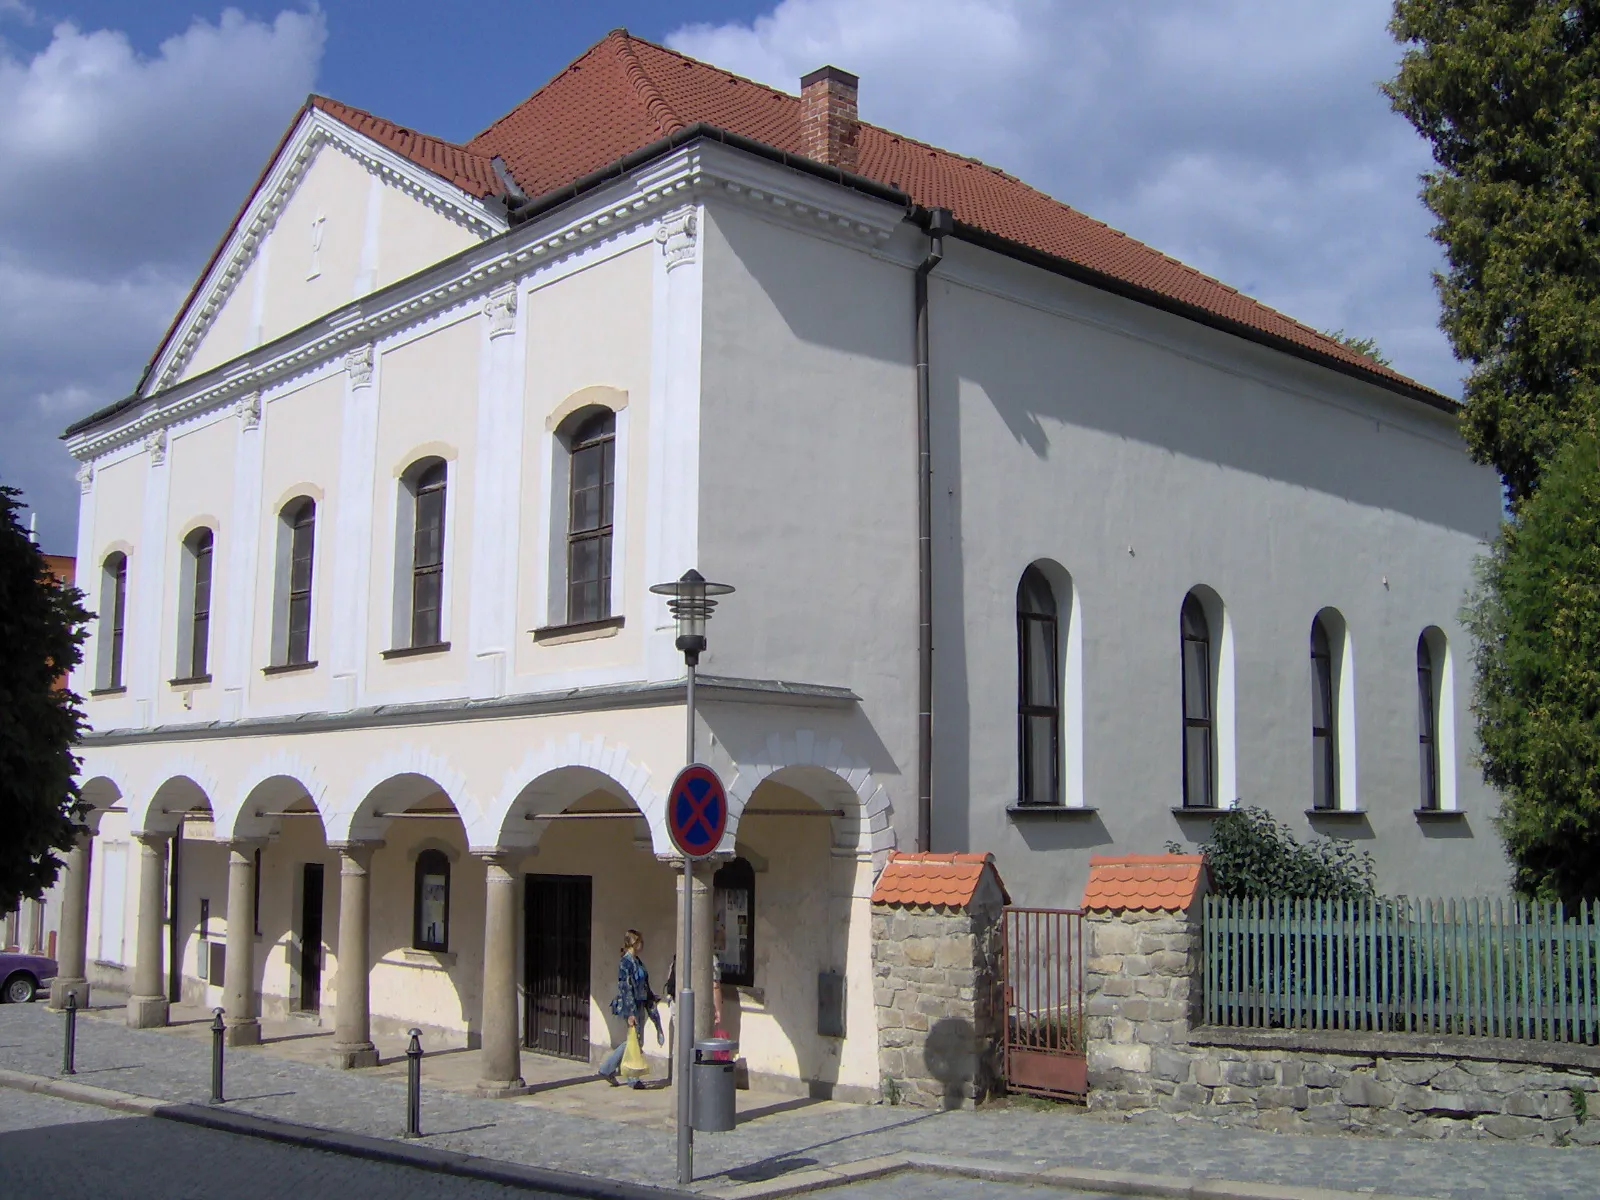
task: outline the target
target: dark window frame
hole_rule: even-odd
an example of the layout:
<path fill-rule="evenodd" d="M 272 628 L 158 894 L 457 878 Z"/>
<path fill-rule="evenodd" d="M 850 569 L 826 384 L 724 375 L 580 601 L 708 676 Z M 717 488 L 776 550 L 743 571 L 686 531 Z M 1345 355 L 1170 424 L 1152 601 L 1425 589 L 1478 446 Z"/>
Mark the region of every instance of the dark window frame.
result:
<path fill-rule="evenodd" d="M 1215 715 L 1216 662 L 1209 620 L 1198 597 L 1191 593 L 1185 599 L 1180 611 L 1180 680 L 1183 721 L 1182 732 L 1182 804 L 1184 808 L 1210 810 L 1218 807 L 1216 768 L 1217 757 Z M 1204 772 L 1201 794 L 1196 798 L 1192 784 L 1196 768 Z M 1196 765 L 1191 759 L 1197 742 L 1204 751 L 1204 762 Z M 1198 686 L 1193 686 L 1192 674 L 1199 674 Z M 1191 657 L 1199 657 L 1199 663 L 1191 664 Z"/>
<path fill-rule="evenodd" d="M 614 520 L 616 413 L 605 410 L 593 413 L 576 426 L 567 441 L 568 467 L 566 549 L 566 625 L 604 620 L 612 615 L 610 601 Z M 580 487 L 586 463 L 594 463 L 593 484 Z M 582 561 L 587 555 L 591 569 L 579 574 Z"/>
<path fill-rule="evenodd" d="M 439 849 L 423 849 L 417 856 L 414 877 L 413 949 L 447 954 L 449 947 L 451 894 L 451 863 L 448 855 Z M 444 938 L 437 943 L 425 941 L 423 934 L 423 888 L 426 875 L 442 875 L 445 881 L 443 923 Z"/>
<path fill-rule="evenodd" d="M 750 987 L 755 987 L 756 929 L 756 884 L 754 866 L 743 857 L 735 857 L 717 870 L 712 880 L 714 904 L 719 904 L 713 913 L 721 911 L 717 891 L 743 890 L 746 894 L 745 908 L 748 922 L 746 963 L 744 970 L 731 970 L 726 959 L 721 959 L 721 982 L 728 985 Z"/>
<path fill-rule="evenodd" d="M 1418 704 L 1420 775 L 1420 808 L 1424 811 L 1439 811 L 1441 806 L 1440 765 L 1438 755 L 1438 699 L 1433 648 L 1425 631 L 1418 639 L 1417 648 Z"/>
<path fill-rule="evenodd" d="M 1338 759 L 1339 741 L 1337 702 L 1338 698 L 1334 675 L 1333 650 L 1334 643 L 1321 616 L 1313 620 L 1310 642 L 1310 653 L 1312 669 L 1312 758 L 1313 781 L 1312 808 L 1316 811 L 1336 811 L 1340 808 Z M 1317 718 L 1319 700 L 1326 723 L 1319 725 Z"/>
<path fill-rule="evenodd" d="M 189 616 L 190 624 L 187 669 L 180 672 L 188 678 L 196 679 L 208 676 L 210 618 L 215 538 L 212 529 L 202 527 L 191 532 L 185 539 L 185 550 L 191 557 Z"/>
<path fill-rule="evenodd" d="M 284 591 L 284 650 L 282 666 L 299 666 L 311 664 L 310 650 L 314 589 L 315 537 L 317 504 L 314 498 L 303 496 L 290 502 L 281 512 L 289 540 Z"/>
<path fill-rule="evenodd" d="M 413 467 L 409 486 L 413 507 L 410 579 L 410 649 L 441 645 L 443 638 L 443 623 L 448 466 L 443 458 L 424 459 Z"/>
<path fill-rule="evenodd" d="M 103 578 L 110 584 L 112 595 L 108 634 L 110 644 L 108 665 L 103 690 L 118 690 L 124 686 L 123 676 L 127 594 L 128 555 L 117 550 L 105 558 L 102 567 Z"/>
<path fill-rule="evenodd" d="M 1023 807 L 1050 808 L 1063 806 L 1061 750 L 1062 723 L 1059 618 L 1054 586 L 1038 567 L 1031 565 L 1023 572 L 1017 592 L 1018 702 L 1018 806 Z M 1048 720 L 1050 776 L 1042 800 L 1033 769 L 1037 748 L 1034 741 L 1041 718 Z M 1048 690 L 1052 702 L 1040 701 L 1031 664 L 1037 659 L 1048 664 Z M 1042 592 L 1035 607 L 1028 609 L 1030 582 Z"/>

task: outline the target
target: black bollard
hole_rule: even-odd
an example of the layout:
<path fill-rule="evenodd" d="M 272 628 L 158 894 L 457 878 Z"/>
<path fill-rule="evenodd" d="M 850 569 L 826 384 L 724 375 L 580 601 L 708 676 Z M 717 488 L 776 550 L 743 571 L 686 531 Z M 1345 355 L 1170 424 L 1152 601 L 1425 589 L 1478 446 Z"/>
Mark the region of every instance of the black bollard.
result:
<path fill-rule="evenodd" d="M 76 991 L 68 991 L 64 1013 L 64 1041 L 62 1074 L 67 1075 L 75 1075 L 75 1028 L 77 1008 Z"/>
<path fill-rule="evenodd" d="M 224 1103 L 224 1044 L 225 1034 L 224 1009 L 220 1007 L 214 1009 L 214 1021 L 211 1027 L 213 1039 L 212 1050 L 211 1093 L 211 1102 L 217 1104 Z"/>
<path fill-rule="evenodd" d="M 424 1053 L 420 1044 L 420 1030 L 413 1027 L 410 1031 L 410 1042 L 406 1052 L 408 1063 L 407 1124 L 405 1136 L 409 1138 L 421 1137 L 420 1120 L 420 1096 L 421 1064 Z"/>

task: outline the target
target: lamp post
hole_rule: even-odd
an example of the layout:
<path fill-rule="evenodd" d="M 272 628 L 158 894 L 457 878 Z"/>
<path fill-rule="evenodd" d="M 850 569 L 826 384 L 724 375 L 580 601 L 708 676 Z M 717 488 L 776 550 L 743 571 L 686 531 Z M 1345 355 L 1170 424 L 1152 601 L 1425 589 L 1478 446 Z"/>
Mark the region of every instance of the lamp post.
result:
<path fill-rule="evenodd" d="M 692 861 L 685 857 L 682 871 L 681 918 L 684 932 L 682 969 L 678 982 L 674 1076 L 677 1082 L 676 1104 L 678 1183 L 685 1187 L 693 1181 L 693 1144 L 691 1068 L 695 1013 L 695 998 L 692 983 L 693 960 Z M 686 766 L 695 764 L 696 672 L 700 655 L 707 647 L 705 627 L 718 601 L 714 598 L 734 592 L 733 586 L 708 581 L 693 567 L 676 581 L 652 586 L 650 592 L 670 597 L 667 604 L 677 623 L 676 647 L 684 654 L 686 666 Z"/>

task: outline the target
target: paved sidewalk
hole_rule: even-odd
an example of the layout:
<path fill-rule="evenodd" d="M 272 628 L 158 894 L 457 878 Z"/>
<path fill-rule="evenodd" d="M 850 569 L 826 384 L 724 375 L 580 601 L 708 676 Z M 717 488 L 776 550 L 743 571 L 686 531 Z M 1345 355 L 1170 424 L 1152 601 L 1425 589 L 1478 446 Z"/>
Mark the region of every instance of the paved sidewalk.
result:
<path fill-rule="evenodd" d="M 1064 1107 L 989 1107 L 977 1112 L 933 1113 L 903 1108 L 789 1100 L 741 1094 L 741 1125 L 735 1133 L 696 1137 L 697 1189 L 713 1191 L 896 1153 L 932 1158 L 954 1156 L 1027 1172 L 1070 1167 L 1166 1176 L 1235 1180 L 1460 1200 L 1525 1200 L 1600 1196 L 1600 1150 L 1581 1148 L 1270 1134 L 1200 1125 L 1120 1123 Z M 469 1051 L 426 1059 L 422 1117 L 426 1144 L 471 1155 L 658 1186 L 672 1184 L 675 1160 L 669 1094 L 610 1089 L 574 1064 L 525 1056 L 530 1081 L 548 1075 L 539 1093 L 516 1100 L 489 1101 L 442 1085 L 467 1086 L 476 1073 Z M 305 1036 L 228 1052 L 227 1109 L 350 1133 L 394 1138 L 404 1122 L 403 1062 L 369 1071 L 340 1071 L 316 1064 L 327 1035 Z M 79 1017 L 77 1082 L 171 1102 L 202 1102 L 209 1094 L 209 1033 L 202 1023 L 139 1032 L 123 1026 L 121 1009 L 95 1009 Z M 59 1072 L 62 1017 L 36 1005 L 0 1005 L 0 1067 L 43 1077 Z"/>

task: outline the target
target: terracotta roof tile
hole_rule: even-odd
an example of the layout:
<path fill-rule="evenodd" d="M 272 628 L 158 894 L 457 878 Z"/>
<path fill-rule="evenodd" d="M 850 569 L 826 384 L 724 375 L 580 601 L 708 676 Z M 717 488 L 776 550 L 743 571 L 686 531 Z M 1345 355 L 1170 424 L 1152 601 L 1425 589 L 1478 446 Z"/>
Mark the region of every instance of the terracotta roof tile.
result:
<path fill-rule="evenodd" d="M 986 872 L 991 873 L 1008 903 L 1009 898 L 994 866 L 992 855 L 979 853 L 915 853 L 893 852 L 877 883 L 871 898 L 872 903 L 911 906 L 964 907 L 971 902 Z"/>
<path fill-rule="evenodd" d="M 1108 910 L 1187 911 L 1203 889 L 1205 869 L 1203 855 L 1159 855 L 1091 856 L 1090 872 L 1081 907 L 1086 910 L 1097 909 Z"/>
<path fill-rule="evenodd" d="M 461 146 L 423 135 L 334 101 L 313 96 L 312 104 L 480 197 L 499 191 L 489 160 L 502 156 L 522 190 L 533 198 L 554 191 L 669 134 L 701 122 L 800 155 L 800 99 L 615 29 L 522 103 Z M 920 206 L 949 208 L 962 224 L 1092 272 L 1113 283 L 1130 287 L 1276 338 L 1373 378 L 1446 402 L 1445 398 L 1323 334 L 981 162 L 863 123 L 858 144 L 860 175 L 907 192 Z"/>

